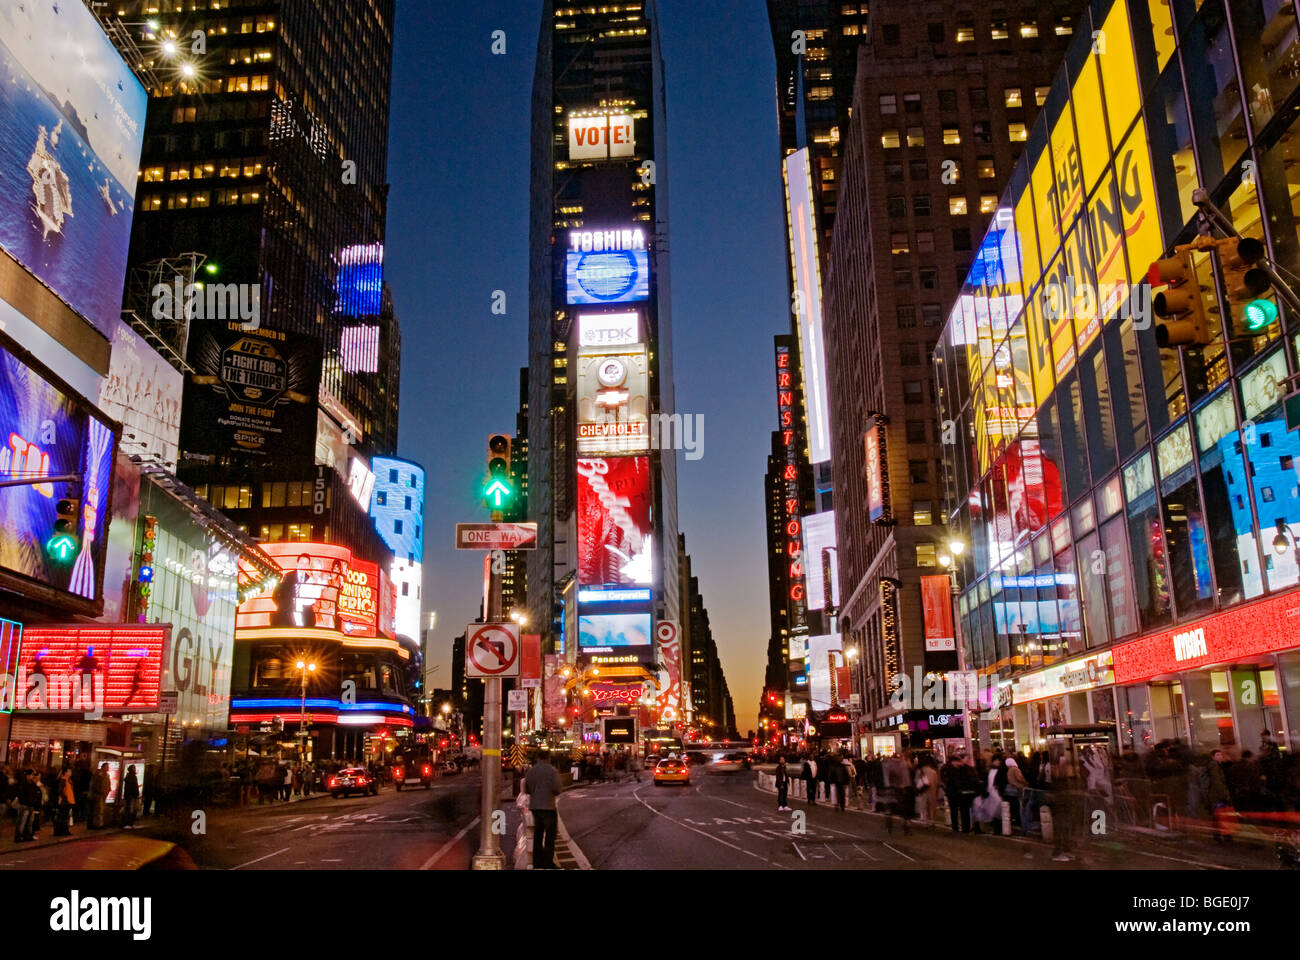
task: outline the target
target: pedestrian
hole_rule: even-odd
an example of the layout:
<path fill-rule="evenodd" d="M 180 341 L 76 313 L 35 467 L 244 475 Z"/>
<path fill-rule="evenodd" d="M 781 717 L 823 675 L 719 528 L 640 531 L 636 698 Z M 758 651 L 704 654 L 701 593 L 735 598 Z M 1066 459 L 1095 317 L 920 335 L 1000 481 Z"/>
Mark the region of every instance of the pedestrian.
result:
<path fill-rule="evenodd" d="M 1073 852 L 1075 844 L 1075 836 L 1083 816 L 1077 773 L 1069 755 L 1064 752 L 1050 768 L 1049 803 L 1051 808 L 1054 840 L 1052 861 L 1066 862 L 1078 859 Z"/>
<path fill-rule="evenodd" d="M 938 817 L 938 795 L 940 787 L 940 779 L 932 756 L 928 755 L 919 759 L 914 779 L 914 784 L 917 794 L 916 801 L 918 817 L 925 826 L 933 827 Z"/>
<path fill-rule="evenodd" d="M 142 799 L 141 816 L 147 817 L 152 813 L 156 801 L 158 769 L 156 764 L 147 764 L 144 771 L 144 776 L 141 793 Z"/>
<path fill-rule="evenodd" d="M 89 829 L 102 829 L 105 824 L 106 805 L 111 789 L 111 778 L 108 771 L 108 763 L 102 762 L 93 777 L 91 787 Z"/>
<path fill-rule="evenodd" d="M 805 786 L 805 799 L 809 806 L 816 804 L 817 788 L 817 776 L 818 772 L 816 760 L 809 756 L 804 759 L 801 776 Z"/>
<path fill-rule="evenodd" d="M 789 776 L 784 755 L 779 759 L 775 775 L 775 783 L 777 794 L 778 812 L 784 812 L 792 809 L 787 805 L 788 795 Z"/>
<path fill-rule="evenodd" d="M 75 794 L 72 783 L 72 772 L 70 767 L 65 767 L 60 774 L 56 786 L 56 807 L 54 819 L 54 836 L 70 836 L 74 809 L 76 804 Z"/>
<path fill-rule="evenodd" d="M 842 758 L 838 761 L 832 761 L 827 764 L 830 768 L 829 778 L 834 787 L 836 807 L 839 812 L 845 812 L 847 791 L 852 779 L 852 768 L 845 759 Z"/>
<path fill-rule="evenodd" d="M 529 770 L 524 779 L 524 792 L 529 795 L 534 824 L 533 865 L 535 869 L 555 869 L 554 852 L 558 818 L 556 810 L 556 799 L 563 789 L 559 772 L 550 764 L 550 750 L 539 750 L 537 761 Z"/>
<path fill-rule="evenodd" d="M 996 781 L 1001 769 L 1001 759 L 995 755 L 991 760 L 984 779 L 983 792 L 974 802 L 972 816 L 975 822 L 974 833 L 980 833 L 980 824 L 989 824 L 992 833 L 1000 833 L 1000 821 L 1002 797 L 997 788 Z"/>
<path fill-rule="evenodd" d="M 570 774 L 571 772 L 571 781 L 574 783 L 580 782 L 582 769 L 580 756 L 575 754 L 571 761 Z"/>
<path fill-rule="evenodd" d="M 1007 756 L 1004 763 L 1005 781 L 1005 796 L 1010 805 L 1012 823 L 1023 831 L 1027 829 L 1023 809 L 1028 783 L 1015 757 Z"/>
<path fill-rule="evenodd" d="M 140 787 L 135 765 L 130 765 L 123 786 L 123 805 L 122 809 L 123 829 L 134 829 L 137 812 L 137 805 L 140 798 Z"/>
<path fill-rule="evenodd" d="M 18 803 L 14 842 L 28 842 L 36 839 L 36 830 L 35 821 L 41 801 L 41 794 L 34 769 L 25 769 L 20 776 L 17 795 Z"/>
<path fill-rule="evenodd" d="M 948 808 L 951 828 L 954 833 L 961 832 L 960 825 L 960 805 L 958 801 L 958 770 L 960 753 L 953 751 L 948 756 L 939 771 L 939 778 L 942 785 Z"/>
<path fill-rule="evenodd" d="M 291 766 L 285 763 L 283 777 L 280 783 L 280 792 L 282 801 L 287 802 L 290 800 L 293 783 L 293 774 Z M 369 773 L 372 779 L 375 776 L 372 768 Z"/>
<path fill-rule="evenodd" d="M 1215 841 L 1219 843 L 1230 841 L 1235 830 L 1236 812 L 1232 805 L 1232 797 L 1228 786 L 1229 782 L 1228 776 L 1231 766 L 1224 751 L 1220 749 L 1214 751 L 1208 769 L 1209 793 L 1209 802 L 1213 820 Z"/>

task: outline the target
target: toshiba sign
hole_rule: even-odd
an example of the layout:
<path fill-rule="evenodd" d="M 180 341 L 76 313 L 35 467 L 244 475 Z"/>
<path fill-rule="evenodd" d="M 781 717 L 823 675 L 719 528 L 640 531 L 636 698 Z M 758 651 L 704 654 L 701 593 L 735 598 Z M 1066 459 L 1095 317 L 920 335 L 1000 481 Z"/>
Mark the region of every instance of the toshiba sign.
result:
<path fill-rule="evenodd" d="M 1128 683 L 1216 664 L 1233 662 L 1294 647 L 1300 634 L 1300 592 L 1292 592 L 1232 609 L 1198 621 L 1119 645 L 1112 650 L 1116 683 Z"/>
<path fill-rule="evenodd" d="M 599 115 L 570 115 L 569 120 L 569 157 L 570 161 L 627 158 L 633 157 L 635 152 L 634 121 L 631 115 Z"/>

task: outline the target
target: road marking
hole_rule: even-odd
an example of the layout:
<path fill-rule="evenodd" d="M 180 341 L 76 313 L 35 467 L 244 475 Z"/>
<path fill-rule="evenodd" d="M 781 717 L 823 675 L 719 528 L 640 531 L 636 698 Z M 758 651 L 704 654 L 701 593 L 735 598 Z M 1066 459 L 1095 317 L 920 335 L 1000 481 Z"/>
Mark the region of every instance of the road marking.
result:
<path fill-rule="evenodd" d="M 319 862 L 326 863 L 339 863 L 344 862 L 342 859 L 330 858 L 325 858 Z"/>
<path fill-rule="evenodd" d="M 883 846 L 908 860 L 912 862 L 916 862 L 915 859 L 909 856 L 886 842 Z"/>
<path fill-rule="evenodd" d="M 480 817 L 477 816 L 468 824 L 454 837 L 446 843 L 430 858 L 418 869 L 423 870 L 431 869 L 434 863 L 439 859 L 464 837 L 472 828 L 480 822 Z"/>
<path fill-rule="evenodd" d="M 269 859 L 291 849 L 287 847 L 282 849 L 231 868 L 231 870 L 237 870 L 258 862 Z"/>
<path fill-rule="evenodd" d="M 855 843 L 854 846 L 858 851 L 870 860 L 876 863 L 877 859 L 871 853 L 859 845 Z"/>
<path fill-rule="evenodd" d="M 746 832 L 763 840 L 771 839 L 769 837 L 762 833 L 752 830 L 747 830 Z"/>
<path fill-rule="evenodd" d="M 1195 865 L 1209 869 L 1226 870 L 1232 870 L 1232 867 L 1207 863 L 1180 858 L 1151 853 L 1140 850 L 1133 850 L 1131 852 L 1150 857 Z"/>
<path fill-rule="evenodd" d="M 716 836 L 688 825 L 668 816 L 655 808 L 639 796 L 638 792 L 634 791 L 633 796 L 644 806 L 657 815 L 678 825 L 745 854 L 782 869 L 787 869 L 783 864 L 777 863 Z"/>
<path fill-rule="evenodd" d="M 799 847 L 797 843 L 792 843 L 792 845 L 797 853 L 798 853 L 805 862 L 809 859 L 804 855 L 802 851 Z"/>
<path fill-rule="evenodd" d="M 822 845 L 838 860 L 844 859 L 838 855 L 830 846 L 827 842 Z"/>

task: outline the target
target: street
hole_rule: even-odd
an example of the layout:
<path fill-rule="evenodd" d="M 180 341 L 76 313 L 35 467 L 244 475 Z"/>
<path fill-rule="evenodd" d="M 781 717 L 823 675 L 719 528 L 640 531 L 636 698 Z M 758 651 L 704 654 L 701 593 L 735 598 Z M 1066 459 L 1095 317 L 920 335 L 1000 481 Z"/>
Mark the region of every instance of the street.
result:
<path fill-rule="evenodd" d="M 775 795 L 757 790 L 755 773 L 738 771 L 712 772 L 705 768 L 692 768 L 690 786 L 654 786 L 648 770 L 639 782 L 578 784 L 561 796 L 558 810 L 571 840 L 595 869 L 857 869 L 862 870 L 963 869 L 1076 870 L 1082 868 L 1125 869 L 1227 869 L 1250 866 L 1268 869 L 1276 866 L 1267 857 L 1238 851 L 1210 858 L 1201 850 L 1180 849 L 1125 837 L 1125 841 L 1081 846 L 1081 858 L 1071 863 L 1052 863 L 1050 845 L 1029 839 L 953 834 L 945 822 L 929 829 L 914 821 L 908 836 L 896 820 L 891 834 L 884 817 L 853 810 L 840 813 L 822 799 L 813 807 L 792 798 L 793 812 L 777 813 Z M 799 812 L 806 815 L 803 834 L 791 832 Z"/>

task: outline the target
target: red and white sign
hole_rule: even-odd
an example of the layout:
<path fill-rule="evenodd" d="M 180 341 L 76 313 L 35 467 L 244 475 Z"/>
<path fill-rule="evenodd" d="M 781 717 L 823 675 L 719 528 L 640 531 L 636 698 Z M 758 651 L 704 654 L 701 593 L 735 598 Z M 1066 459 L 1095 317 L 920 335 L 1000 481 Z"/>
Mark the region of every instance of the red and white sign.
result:
<path fill-rule="evenodd" d="M 526 712 L 528 708 L 528 689 L 512 689 L 507 692 L 507 711 L 513 713 L 519 713 Z"/>
<path fill-rule="evenodd" d="M 377 636 L 380 605 L 380 572 L 377 564 L 353 558 L 345 575 L 345 580 L 338 597 L 338 612 L 341 629 L 345 635 L 372 637 Z"/>
<path fill-rule="evenodd" d="M 578 586 L 644 586 L 653 583 L 651 564 L 651 495 L 650 462 L 646 457 L 578 459 L 577 527 L 578 531 Z"/>
<path fill-rule="evenodd" d="M 466 664 L 466 676 L 483 678 L 506 677 L 516 677 L 520 675 L 520 649 L 519 626 L 513 623 L 489 623 L 485 624 L 471 624 L 467 627 Z"/>
<path fill-rule="evenodd" d="M 521 676 L 520 687 L 526 689 L 541 688 L 542 672 L 541 636 L 537 634 L 526 634 L 521 637 Z"/>
<path fill-rule="evenodd" d="M 1300 592 L 1292 592 L 1222 612 L 1213 616 L 1116 646 L 1112 650 L 1116 684 L 1132 683 L 1167 674 L 1192 670 L 1215 664 L 1232 662 L 1294 647 L 1300 634 Z"/>
<path fill-rule="evenodd" d="M 24 629 L 16 688 L 17 708 L 37 711 L 88 712 L 99 710 L 106 714 L 154 713 L 159 711 L 164 656 L 171 639 L 171 624 L 95 625 L 30 626 Z"/>
<path fill-rule="evenodd" d="M 534 521 L 524 523 L 468 523 L 456 525 L 456 550 L 536 550 L 538 526 Z"/>
<path fill-rule="evenodd" d="M 584 160 L 633 157 L 635 149 L 634 122 L 632 115 L 569 116 L 569 160 Z"/>
<path fill-rule="evenodd" d="M 951 587 L 949 578 L 946 574 L 920 577 L 925 637 L 925 651 L 955 651 L 955 635 L 952 612 Z"/>
<path fill-rule="evenodd" d="M 658 649 L 659 661 L 662 665 L 661 676 L 662 687 L 657 699 L 661 721 L 672 721 L 680 719 L 682 714 L 681 655 L 679 636 L 679 627 L 677 621 L 659 621 L 655 628 L 656 645 Z"/>

